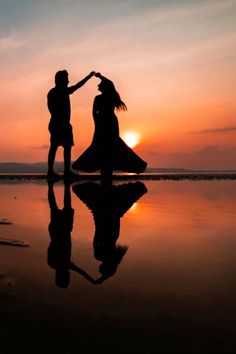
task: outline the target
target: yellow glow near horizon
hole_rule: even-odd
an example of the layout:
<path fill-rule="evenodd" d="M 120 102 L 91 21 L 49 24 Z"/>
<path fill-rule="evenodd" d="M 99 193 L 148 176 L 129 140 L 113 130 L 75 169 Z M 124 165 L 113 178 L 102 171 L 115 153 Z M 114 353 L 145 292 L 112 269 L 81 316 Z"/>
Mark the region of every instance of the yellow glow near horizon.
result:
<path fill-rule="evenodd" d="M 137 144 L 138 146 L 138 144 L 140 140 L 139 135 L 138 133 L 133 131 L 128 131 L 130 132 L 126 132 L 123 134 L 123 138 L 126 144 L 131 148 L 135 147 Z"/>

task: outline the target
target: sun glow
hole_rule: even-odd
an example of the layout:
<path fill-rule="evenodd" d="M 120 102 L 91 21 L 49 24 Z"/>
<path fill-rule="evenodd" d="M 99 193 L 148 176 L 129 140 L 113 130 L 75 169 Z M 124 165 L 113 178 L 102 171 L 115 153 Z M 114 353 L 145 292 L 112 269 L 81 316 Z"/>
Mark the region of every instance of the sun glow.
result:
<path fill-rule="evenodd" d="M 140 138 L 139 140 L 139 134 L 135 132 L 131 131 L 127 132 L 126 131 L 123 135 L 123 138 L 125 142 L 128 146 L 132 148 L 136 146 L 139 142 Z"/>
<path fill-rule="evenodd" d="M 132 212 L 137 210 L 137 202 L 135 202 L 131 207 L 129 210 L 132 211 Z"/>

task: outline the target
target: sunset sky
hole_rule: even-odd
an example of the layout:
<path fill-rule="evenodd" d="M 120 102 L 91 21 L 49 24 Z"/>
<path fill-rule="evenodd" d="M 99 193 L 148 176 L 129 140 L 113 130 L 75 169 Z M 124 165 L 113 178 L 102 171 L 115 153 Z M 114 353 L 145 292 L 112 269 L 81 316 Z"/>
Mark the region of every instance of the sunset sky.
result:
<path fill-rule="evenodd" d="M 236 169 L 236 0 L 125 0 L 0 0 L 0 48 L 1 64 L 0 68 L 1 82 L 0 105 L 0 162 L 33 162 L 46 161 L 49 143 L 48 123 L 50 118 L 46 103 L 47 92 L 54 86 L 54 77 L 56 70 L 65 69 L 69 72 L 70 84 L 74 84 L 93 70 L 99 71 L 113 81 L 121 97 L 128 107 L 128 112 L 118 113 L 121 135 L 130 130 L 139 135 L 141 143 L 133 149 L 153 167 L 178 167 L 198 169 Z M 74 137 L 73 158 L 77 158 L 90 143 L 93 132 L 92 105 L 94 97 L 98 94 L 97 87 L 100 80 L 94 77 L 83 87 L 71 96 L 72 112 L 71 122 L 74 129 Z M 61 150 L 57 157 L 61 161 Z"/>

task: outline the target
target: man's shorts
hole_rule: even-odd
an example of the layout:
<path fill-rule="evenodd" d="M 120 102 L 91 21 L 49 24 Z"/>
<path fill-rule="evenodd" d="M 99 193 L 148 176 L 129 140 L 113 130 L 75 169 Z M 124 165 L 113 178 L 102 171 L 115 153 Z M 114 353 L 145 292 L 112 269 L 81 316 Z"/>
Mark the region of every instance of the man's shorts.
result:
<path fill-rule="evenodd" d="M 52 145 L 61 146 L 65 147 L 66 146 L 72 146 L 74 145 L 73 136 L 73 129 L 70 123 L 63 125 L 58 125 L 52 124 L 50 121 L 49 126 L 49 131 L 51 135 L 50 141 Z"/>

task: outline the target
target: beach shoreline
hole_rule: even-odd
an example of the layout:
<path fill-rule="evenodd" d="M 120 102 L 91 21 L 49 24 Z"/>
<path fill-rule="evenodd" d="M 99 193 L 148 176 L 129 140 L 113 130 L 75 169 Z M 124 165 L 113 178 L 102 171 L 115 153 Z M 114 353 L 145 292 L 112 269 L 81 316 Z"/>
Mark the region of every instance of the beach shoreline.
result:
<path fill-rule="evenodd" d="M 123 180 L 170 180 L 174 181 L 191 180 L 236 180 L 236 173 L 214 172 L 193 172 L 189 173 L 144 173 L 140 174 L 126 173 L 114 173 L 113 178 L 114 181 Z M 47 174 L 39 174 L 31 173 L 33 174 L 26 173 L 22 173 L 12 174 L 2 173 L 0 176 L 0 181 L 15 180 L 25 181 L 40 180 L 47 180 Z M 96 173 L 90 174 L 81 173 L 71 180 L 75 181 L 79 181 L 88 180 L 95 181 L 100 180 L 100 174 Z M 60 175 L 59 180 L 63 180 L 63 175 Z"/>

